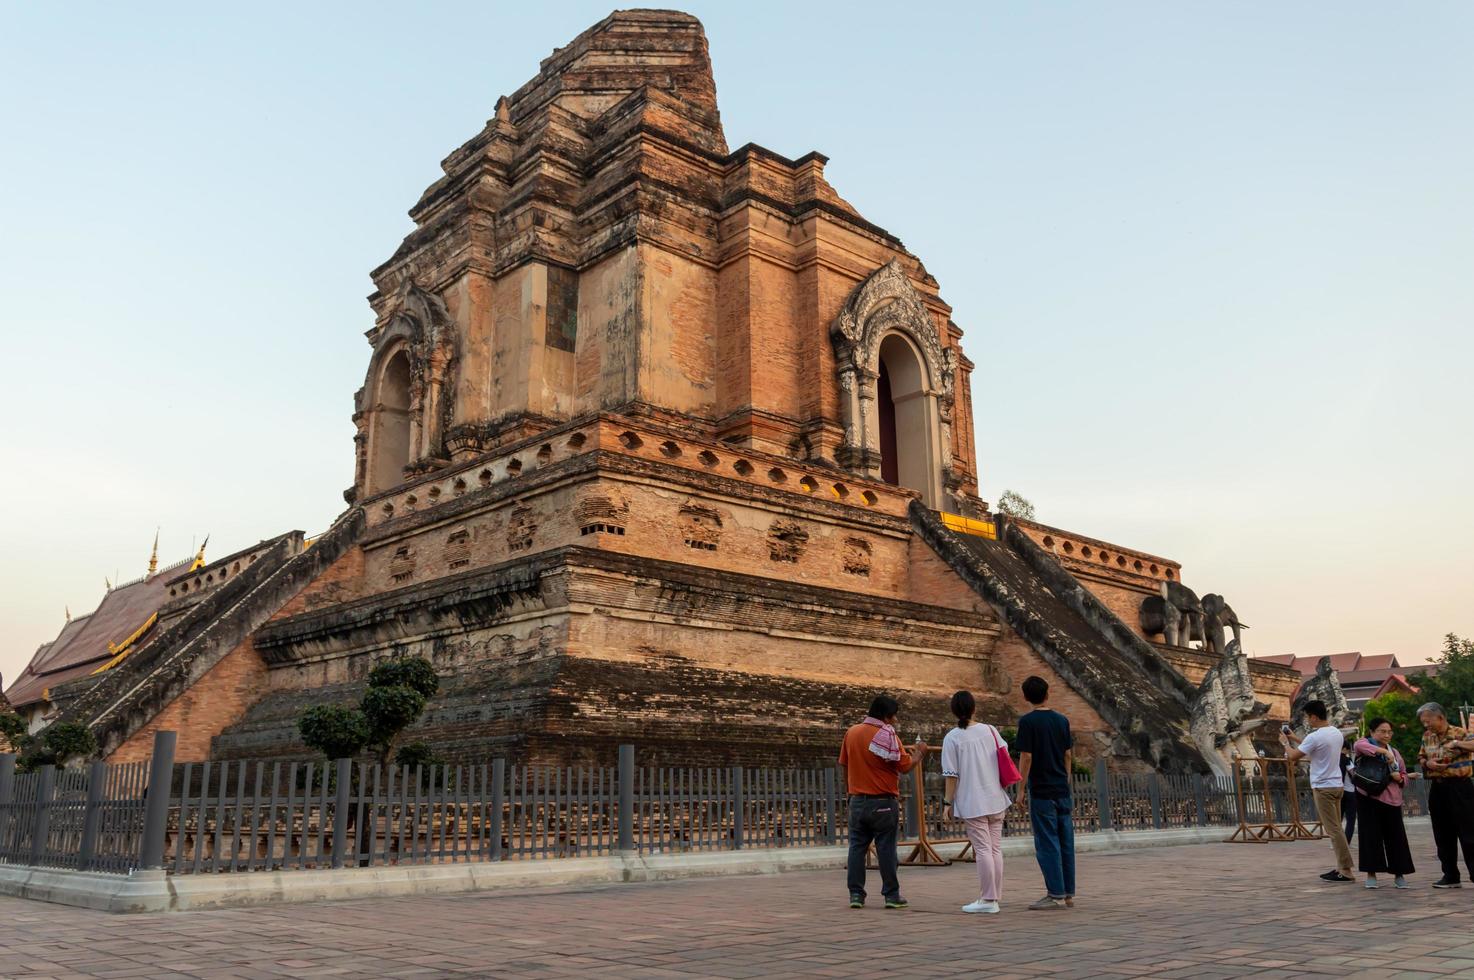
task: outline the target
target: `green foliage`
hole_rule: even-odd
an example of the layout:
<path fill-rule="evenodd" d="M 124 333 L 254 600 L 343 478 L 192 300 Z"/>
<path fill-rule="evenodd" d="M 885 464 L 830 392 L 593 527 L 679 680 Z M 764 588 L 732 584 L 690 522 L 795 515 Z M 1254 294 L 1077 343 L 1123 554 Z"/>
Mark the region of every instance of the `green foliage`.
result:
<path fill-rule="evenodd" d="M 96 737 L 88 727 L 79 723 L 70 722 L 54 724 L 45 729 L 41 736 L 44 747 L 56 759 L 56 764 L 61 765 L 73 758 L 85 758 L 94 754 L 98 748 Z"/>
<path fill-rule="evenodd" d="M 329 759 L 349 758 L 355 756 L 370 742 L 370 729 L 363 712 L 358 709 L 341 705 L 317 705 L 308 709 L 299 720 L 299 731 L 305 744 L 322 753 Z"/>
<path fill-rule="evenodd" d="M 13 723 L 7 723 L 6 736 L 18 752 L 17 767 L 21 772 L 34 772 L 47 765 L 63 766 L 71 759 L 88 757 L 96 753 L 98 747 L 95 736 L 87 726 L 75 723 L 54 724 L 35 736 L 24 734 L 24 725 L 20 734 L 11 739 L 10 733 L 14 728 Z"/>
<path fill-rule="evenodd" d="M 10 751 L 21 752 L 28 745 L 30 738 L 25 720 L 16 713 L 9 711 L 2 711 L 0 715 L 0 742 L 6 743 L 11 747 Z"/>
<path fill-rule="evenodd" d="M 1373 718 L 1384 717 L 1392 724 L 1394 732 L 1392 744 L 1401 753 L 1408 766 L 1415 765 L 1421 742 L 1422 727 L 1417 718 L 1416 711 L 1422 700 L 1401 692 L 1391 692 L 1367 702 L 1363 710 L 1363 719 L 1368 725 Z"/>
<path fill-rule="evenodd" d="M 378 687 L 370 686 L 361 700 L 361 711 L 368 724 L 370 743 L 384 745 L 393 741 L 397 734 L 416 720 L 424 709 L 427 699 L 418 691 L 404 686 Z"/>
<path fill-rule="evenodd" d="M 422 658 L 404 657 L 382 661 L 370 671 L 367 688 L 358 707 L 321 705 L 308 709 L 298 722 L 304 743 L 331 759 L 350 758 L 370 747 L 376 749 L 380 765 L 387 765 L 394 752 L 394 745 L 400 734 L 420 717 L 427 702 L 439 689 L 439 680 L 430 663 Z"/>
<path fill-rule="evenodd" d="M 423 790 L 434 788 L 445 789 L 451 787 L 453 781 L 446 759 L 436 754 L 428 743 L 421 741 L 415 741 L 400 747 L 394 755 L 395 766 L 408 767 L 411 773 L 418 771 L 420 785 Z"/>
<path fill-rule="evenodd" d="M 1462 705 L 1474 705 L 1474 640 L 1461 638 L 1450 632 L 1445 637 L 1444 644 L 1437 662 L 1439 671 L 1435 676 L 1413 671 L 1408 674 L 1409 683 L 1418 688 L 1417 700 L 1419 704 L 1434 700 L 1444 707 L 1450 719 L 1457 725 Z"/>
<path fill-rule="evenodd" d="M 394 756 L 394 762 L 396 766 L 407 766 L 412 768 L 416 766 L 422 766 L 428 769 L 433 766 L 442 766 L 446 764 L 446 760 L 436 754 L 430 745 L 423 741 L 414 741 L 399 747 Z"/>
<path fill-rule="evenodd" d="M 1009 488 L 1001 494 L 996 503 L 997 510 L 1004 515 L 1032 521 L 1035 517 L 1035 507 L 1027 498 Z"/>
<path fill-rule="evenodd" d="M 401 658 L 382 660 L 371 671 L 367 682 L 371 688 L 405 687 L 417 692 L 425 699 L 435 696 L 439 689 L 438 676 L 429 662 L 422 658 Z"/>

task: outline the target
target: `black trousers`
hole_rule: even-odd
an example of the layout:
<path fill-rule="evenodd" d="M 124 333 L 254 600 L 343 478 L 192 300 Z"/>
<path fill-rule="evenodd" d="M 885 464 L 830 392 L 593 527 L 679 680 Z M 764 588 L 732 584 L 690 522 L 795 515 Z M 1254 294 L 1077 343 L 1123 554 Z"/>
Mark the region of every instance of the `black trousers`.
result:
<path fill-rule="evenodd" d="M 1344 822 L 1344 830 L 1348 843 L 1352 840 L 1357 822 L 1358 814 L 1359 794 L 1343 790 L 1342 807 Z"/>
<path fill-rule="evenodd" d="M 847 884 L 850 895 L 865 896 L 866 858 L 869 845 L 874 842 L 882 883 L 882 894 L 887 900 L 899 897 L 897 842 L 900 803 L 896 798 L 853 796 L 849 800 L 849 845 L 847 869 Z"/>
<path fill-rule="evenodd" d="M 1428 806 L 1436 848 L 1444 879 L 1454 882 L 1461 881 L 1458 859 L 1461 848 L 1465 863 L 1474 879 L 1474 781 L 1469 778 L 1435 778 L 1429 780 Z"/>
<path fill-rule="evenodd" d="M 1364 796 L 1358 796 L 1357 805 L 1361 836 L 1359 840 L 1359 870 L 1369 874 L 1386 873 L 1397 875 L 1413 874 L 1415 870 L 1405 829 L 1401 807 L 1392 805 Z"/>

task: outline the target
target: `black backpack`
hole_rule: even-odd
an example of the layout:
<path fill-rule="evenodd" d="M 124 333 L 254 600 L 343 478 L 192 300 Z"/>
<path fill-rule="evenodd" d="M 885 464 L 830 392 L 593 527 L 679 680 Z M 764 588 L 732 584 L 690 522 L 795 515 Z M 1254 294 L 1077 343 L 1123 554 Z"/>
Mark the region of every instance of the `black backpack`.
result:
<path fill-rule="evenodd" d="M 1347 771 L 1352 784 L 1370 796 L 1379 796 L 1387 787 L 1392 780 L 1392 771 L 1388 760 L 1383 755 L 1357 755 L 1353 763 Z"/>

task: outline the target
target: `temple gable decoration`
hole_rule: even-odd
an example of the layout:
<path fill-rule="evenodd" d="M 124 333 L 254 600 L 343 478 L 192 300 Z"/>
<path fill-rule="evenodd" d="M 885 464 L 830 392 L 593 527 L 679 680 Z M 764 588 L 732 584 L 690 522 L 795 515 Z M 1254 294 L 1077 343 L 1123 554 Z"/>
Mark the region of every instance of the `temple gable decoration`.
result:
<path fill-rule="evenodd" d="M 830 329 L 835 350 L 844 427 L 843 443 L 836 456 L 840 465 L 865 476 L 919 491 L 927 507 L 941 508 L 951 466 L 950 444 L 956 368 L 955 352 L 942 346 L 924 302 L 895 258 L 868 277 L 850 295 Z"/>

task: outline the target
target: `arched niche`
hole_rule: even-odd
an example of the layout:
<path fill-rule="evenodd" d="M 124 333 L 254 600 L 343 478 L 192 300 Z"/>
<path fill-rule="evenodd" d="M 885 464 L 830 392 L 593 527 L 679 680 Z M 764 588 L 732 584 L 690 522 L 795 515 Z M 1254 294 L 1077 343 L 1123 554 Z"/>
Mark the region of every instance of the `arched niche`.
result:
<path fill-rule="evenodd" d="M 412 472 L 445 455 L 446 430 L 454 413 L 455 372 L 458 360 L 456 328 L 439 297 L 407 281 L 384 302 L 380 326 L 370 335 L 374 348 L 363 386 L 354 398 L 357 454 L 354 488 L 348 499 L 363 499 L 403 483 L 407 466 Z"/>
<path fill-rule="evenodd" d="M 405 346 L 399 346 L 390 351 L 381 361 L 375 382 L 371 410 L 369 446 L 370 493 L 377 493 L 397 485 L 404 480 L 404 469 L 411 461 L 412 436 L 411 393 L 412 378 L 409 352 Z"/>
<path fill-rule="evenodd" d="M 869 477 L 917 490 L 928 507 L 942 507 L 946 472 L 951 467 L 950 436 L 956 356 L 942 345 L 924 303 L 897 260 L 892 260 L 861 283 L 850 295 L 830 331 L 835 347 L 844 425 L 844 441 L 836 460 L 843 466 Z"/>
<path fill-rule="evenodd" d="M 877 351 L 877 375 L 876 406 L 882 480 L 889 483 L 920 491 L 929 504 L 940 487 L 940 465 L 936 447 L 939 431 L 935 399 L 923 356 L 903 332 L 891 332 L 883 337 Z"/>

